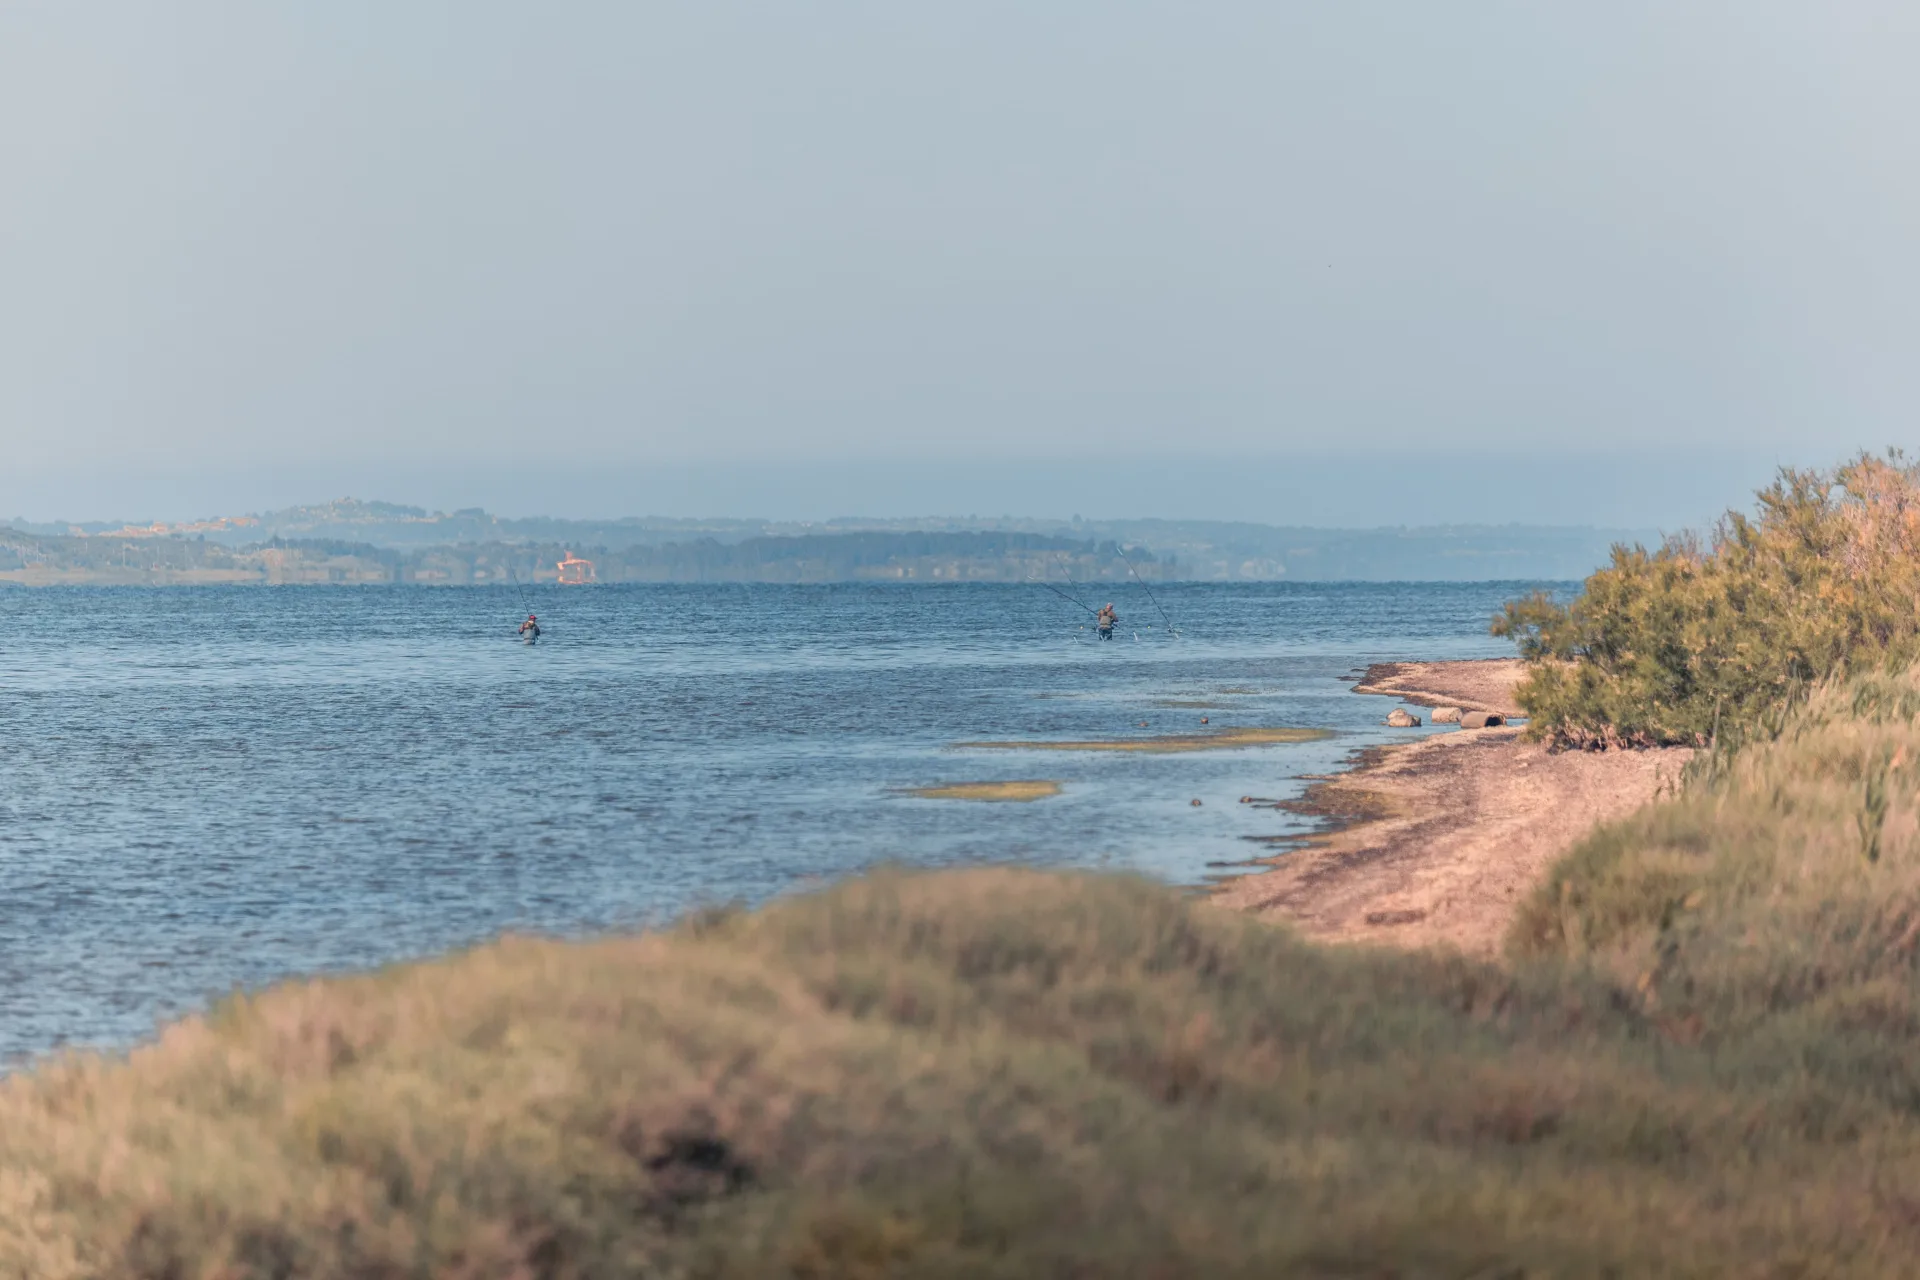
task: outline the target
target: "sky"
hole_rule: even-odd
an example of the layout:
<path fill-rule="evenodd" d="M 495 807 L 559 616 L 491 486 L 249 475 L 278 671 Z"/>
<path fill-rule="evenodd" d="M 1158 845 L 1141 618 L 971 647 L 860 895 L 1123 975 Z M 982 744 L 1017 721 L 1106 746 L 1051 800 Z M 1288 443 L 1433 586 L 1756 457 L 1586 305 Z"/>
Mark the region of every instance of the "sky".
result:
<path fill-rule="evenodd" d="M 1920 5 L 1847 0 L 1542 3 L 839 3 L 454 2 L 12 1 L 0 7 L 0 517 L 181 518 L 347 496 L 560 515 L 1106 514 L 1351 525 L 1511 520 L 1679 527 L 1735 502 L 1773 470 L 1911 442 L 1920 398 L 1920 169 L 1910 157 L 1920 111 Z"/>

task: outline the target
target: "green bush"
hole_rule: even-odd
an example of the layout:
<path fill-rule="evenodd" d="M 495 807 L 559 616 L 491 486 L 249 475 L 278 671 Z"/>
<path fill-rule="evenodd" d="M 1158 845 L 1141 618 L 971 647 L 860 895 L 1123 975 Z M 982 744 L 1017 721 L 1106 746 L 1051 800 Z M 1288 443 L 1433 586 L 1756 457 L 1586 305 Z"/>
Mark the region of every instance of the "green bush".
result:
<path fill-rule="evenodd" d="M 1757 515 L 1727 514 L 1707 545 L 1677 538 L 1656 551 L 1617 546 L 1610 565 L 1589 576 L 1579 597 L 1562 606 L 1542 594 L 1512 602 L 1494 625 L 1494 633 L 1513 637 L 1533 668 L 1517 693 L 1533 734 L 1572 747 L 1725 743 L 1778 728 L 1791 706 L 1818 680 L 1872 667 L 1898 668 L 1920 658 L 1920 470 L 1893 454 L 1887 460 L 1864 456 L 1831 474 L 1788 470 L 1760 494 Z"/>

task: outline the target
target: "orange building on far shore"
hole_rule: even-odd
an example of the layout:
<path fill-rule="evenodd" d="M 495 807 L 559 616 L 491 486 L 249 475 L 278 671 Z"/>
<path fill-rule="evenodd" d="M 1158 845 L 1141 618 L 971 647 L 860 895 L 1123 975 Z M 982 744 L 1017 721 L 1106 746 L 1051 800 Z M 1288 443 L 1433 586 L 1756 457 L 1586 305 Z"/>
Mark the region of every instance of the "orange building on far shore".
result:
<path fill-rule="evenodd" d="M 577 557 L 569 551 L 564 559 L 556 564 L 558 573 L 557 582 L 561 585 L 589 585 L 598 582 L 593 561 Z"/>

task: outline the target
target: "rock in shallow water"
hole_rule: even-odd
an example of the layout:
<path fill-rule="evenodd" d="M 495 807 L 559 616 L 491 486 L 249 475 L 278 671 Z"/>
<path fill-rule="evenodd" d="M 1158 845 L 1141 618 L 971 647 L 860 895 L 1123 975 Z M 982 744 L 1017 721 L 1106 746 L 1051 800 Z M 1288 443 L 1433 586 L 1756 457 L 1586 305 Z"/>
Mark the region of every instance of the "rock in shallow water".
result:
<path fill-rule="evenodd" d="M 1418 727 L 1422 723 L 1420 719 L 1403 708 L 1396 708 L 1387 717 L 1385 723 L 1390 727 L 1404 728 L 1409 727 Z"/>

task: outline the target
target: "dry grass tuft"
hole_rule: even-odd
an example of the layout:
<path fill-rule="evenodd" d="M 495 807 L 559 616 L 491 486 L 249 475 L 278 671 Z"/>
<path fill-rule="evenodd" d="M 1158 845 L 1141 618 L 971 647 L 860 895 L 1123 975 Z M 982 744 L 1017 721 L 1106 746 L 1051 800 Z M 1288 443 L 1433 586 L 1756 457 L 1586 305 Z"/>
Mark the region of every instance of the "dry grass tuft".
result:
<path fill-rule="evenodd" d="M 1848 1056 L 1840 1046 L 1856 1031 L 1899 1033 L 1886 1047 L 1909 1053 L 1908 1028 L 1920 1026 L 1914 983 L 1920 932 L 1920 673 L 1865 675 L 1821 686 L 1774 740 L 1702 758 L 1699 774 L 1680 796 L 1595 832 L 1558 866 L 1520 911 L 1509 946 L 1516 958 L 1569 957 L 1596 962 L 1632 980 L 1647 1004 L 1680 1021 L 1695 1020 L 1708 1037 L 1795 1023 L 1813 1036 L 1812 1049 L 1829 1060 Z M 1875 1065 L 1875 1089 L 1920 1099 L 1920 1061 L 1886 1073 Z"/>

